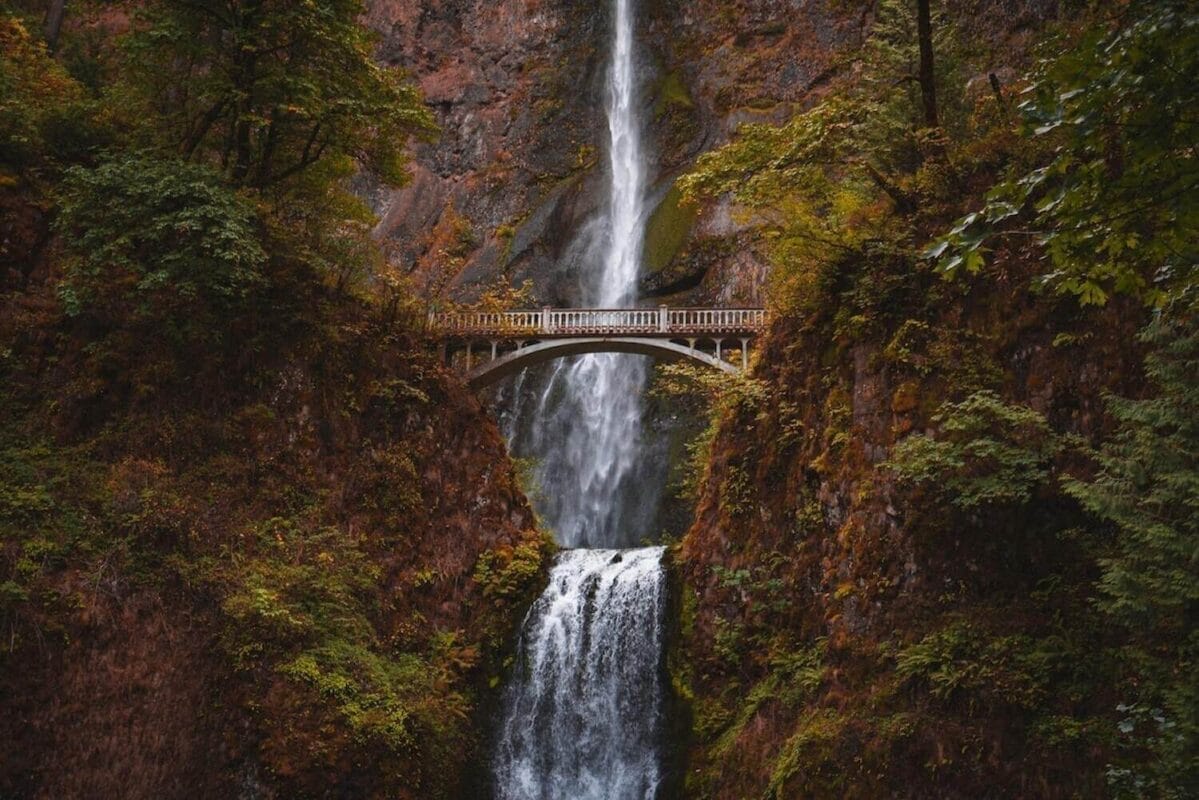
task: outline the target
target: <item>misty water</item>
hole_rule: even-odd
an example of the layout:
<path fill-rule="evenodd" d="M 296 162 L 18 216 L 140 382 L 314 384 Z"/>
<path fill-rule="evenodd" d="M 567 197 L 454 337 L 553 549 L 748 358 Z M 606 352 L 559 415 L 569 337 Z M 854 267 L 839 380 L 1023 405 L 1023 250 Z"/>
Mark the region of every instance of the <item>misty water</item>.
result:
<path fill-rule="evenodd" d="M 558 362 L 546 382 L 530 393 L 519 379 L 512 395 L 521 406 L 509 418 L 509 437 L 516 436 L 513 419 L 532 418 L 519 449 L 537 459 L 538 511 L 565 549 L 557 558 L 546 590 L 529 611 L 521 631 L 516 666 L 505 690 L 493 764 L 495 795 L 501 800 L 653 800 L 662 783 L 660 743 L 663 726 L 663 645 L 666 586 L 662 547 L 627 548 L 645 537 L 655 516 L 661 486 L 645 480 L 644 399 L 649 360 L 637 356 L 596 354 Z M 580 277 L 584 306 L 617 309 L 635 304 L 645 222 L 646 165 L 643 149 L 632 0 L 613 0 L 612 36 L 606 86 L 609 192 L 602 217 L 586 228 Z"/>
<path fill-rule="evenodd" d="M 519 668 L 506 696 L 505 719 L 498 736 L 496 760 L 498 795 L 503 800 L 583 800 L 653 798 L 661 782 L 658 747 L 663 725 L 661 661 L 665 596 L 660 547 L 625 550 L 585 549 L 564 551 L 552 571 L 548 587 L 532 608 L 520 642 Z"/>
<path fill-rule="evenodd" d="M 595 354 L 557 361 L 545 383 L 519 378 L 510 396 L 514 405 L 501 416 L 517 453 L 535 458 L 539 514 L 563 547 L 610 547 L 635 545 L 653 531 L 661 484 L 646 475 L 648 443 L 643 434 L 645 391 L 651 360 L 641 355 Z M 602 214 L 582 229 L 565 267 L 577 271 L 581 306 L 600 309 L 634 306 L 645 227 L 646 162 L 642 144 L 642 127 L 632 0 L 615 0 L 606 95 L 608 196 Z"/>

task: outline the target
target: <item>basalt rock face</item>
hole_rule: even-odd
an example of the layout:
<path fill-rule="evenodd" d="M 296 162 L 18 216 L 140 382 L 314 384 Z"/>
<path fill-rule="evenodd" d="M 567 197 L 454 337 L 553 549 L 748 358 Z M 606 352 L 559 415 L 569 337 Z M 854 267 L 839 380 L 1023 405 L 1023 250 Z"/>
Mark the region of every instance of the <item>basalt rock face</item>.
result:
<path fill-rule="evenodd" d="M 431 283 L 444 279 L 456 286 L 455 294 L 468 297 L 506 274 L 517 284 L 527 277 L 534 279 L 538 295 L 546 302 L 569 303 L 574 281 L 555 272 L 554 265 L 564 257 L 570 235 L 603 199 L 597 177 L 597 144 L 603 123 L 601 92 L 605 14 L 603 5 L 556 0 L 498 3 L 481 0 L 430 0 L 412 3 L 378 1 L 371 3 L 367 21 L 382 34 L 378 54 L 385 63 L 402 67 L 417 81 L 443 130 L 439 141 L 414 148 L 411 183 L 395 191 L 374 190 L 371 195 L 381 219 L 377 233 L 395 247 L 400 261 Z"/>
<path fill-rule="evenodd" d="M 578 298 L 571 246 L 604 199 L 603 100 L 609 11 L 605 3 L 574 3 L 563 0 L 493 3 L 465 0 L 427 0 L 414 4 L 372 1 L 367 20 L 380 33 L 379 58 L 412 74 L 437 114 L 443 133 L 437 141 L 414 148 L 411 183 L 396 190 L 364 187 L 381 219 L 376 233 L 431 292 L 448 283 L 454 296 L 469 298 L 504 275 L 515 284 L 531 278 L 538 302 L 567 305 Z M 754 252 L 749 227 L 726 202 L 697 209 L 681 207 L 672 183 L 700 154 L 727 141 L 743 122 L 782 122 L 825 84 L 837 53 L 858 40 L 864 19 L 825 2 L 797 4 L 783 0 L 685 2 L 658 0 L 641 4 L 638 21 L 651 165 L 649 244 L 642 293 L 669 302 L 759 302 L 765 261 Z"/>

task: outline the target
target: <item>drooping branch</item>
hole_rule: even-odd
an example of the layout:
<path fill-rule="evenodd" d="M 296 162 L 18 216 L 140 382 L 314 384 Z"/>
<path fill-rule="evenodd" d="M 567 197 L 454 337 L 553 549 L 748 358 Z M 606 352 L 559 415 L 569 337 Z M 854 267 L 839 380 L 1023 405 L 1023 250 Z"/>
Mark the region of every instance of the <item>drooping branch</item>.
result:
<path fill-rule="evenodd" d="M 333 138 L 328 134 L 318 141 L 318 137 L 322 131 L 323 124 L 318 122 L 313 128 L 298 161 L 287 168 L 263 180 L 261 186 L 278 183 L 298 173 L 319 161 Z"/>
<path fill-rule="evenodd" d="M 194 129 L 186 138 L 181 149 L 184 159 L 190 159 L 209 131 L 229 103 L 229 98 L 225 97 L 210 107 L 197 124 Z"/>
<path fill-rule="evenodd" d="M 916 204 L 909 194 L 887 179 L 868 161 L 863 160 L 858 162 L 867 174 L 881 190 L 889 196 L 895 204 L 897 210 L 903 213 L 910 213 L 916 210 Z"/>

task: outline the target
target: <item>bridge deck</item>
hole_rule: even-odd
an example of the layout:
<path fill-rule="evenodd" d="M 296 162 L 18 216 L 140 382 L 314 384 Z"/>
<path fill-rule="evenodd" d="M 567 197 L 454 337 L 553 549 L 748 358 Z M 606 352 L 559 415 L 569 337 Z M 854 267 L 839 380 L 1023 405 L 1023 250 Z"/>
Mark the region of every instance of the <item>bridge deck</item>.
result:
<path fill-rule="evenodd" d="M 723 308 L 672 308 L 661 306 L 657 308 L 612 309 L 553 309 L 501 312 L 455 312 L 433 313 L 429 315 L 430 328 L 445 337 L 477 337 L 506 339 L 593 336 L 634 336 L 664 338 L 682 338 L 720 334 L 728 336 L 753 336 L 762 331 L 766 323 L 766 311 L 760 308 L 727 309 Z"/>

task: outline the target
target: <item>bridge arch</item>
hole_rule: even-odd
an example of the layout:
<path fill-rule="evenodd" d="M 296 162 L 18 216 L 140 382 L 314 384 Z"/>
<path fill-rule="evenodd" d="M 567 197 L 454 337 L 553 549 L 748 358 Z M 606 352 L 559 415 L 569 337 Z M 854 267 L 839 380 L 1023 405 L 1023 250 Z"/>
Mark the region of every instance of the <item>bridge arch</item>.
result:
<path fill-rule="evenodd" d="M 738 374 L 740 369 L 727 361 L 694 348 L 666 339 L 634 337 L 579 337 L 546 340 L 524 346 L 475 366 L 466 376 L 469 386 L 474 389 L 482 388 L 531 365 L 563 357 L 591 353 L 628 353 L 652 356 L 664 360 L 689 360 L 732 374 Z"/>

